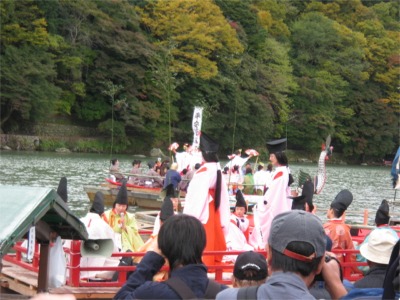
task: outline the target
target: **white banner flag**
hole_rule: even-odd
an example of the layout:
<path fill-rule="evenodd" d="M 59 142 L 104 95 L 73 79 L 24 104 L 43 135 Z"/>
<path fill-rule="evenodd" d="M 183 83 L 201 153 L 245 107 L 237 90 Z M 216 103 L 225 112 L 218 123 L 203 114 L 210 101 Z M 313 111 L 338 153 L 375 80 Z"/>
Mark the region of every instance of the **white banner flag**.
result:
<path fill-rule="evenodd" d="M 192 146 L 194 147 L 192 148 L 199 148 L 200 142 L 200 136 L 202 121 L 202 114 L 203 108 L 201 107 L 194 107 L 194 111 L 193 115 L 192 124 L 193 133 L 194 133 Z"/>
<path fill-rule="evenodd" d="M 32 261 L 34 255 L 35 247 L 36 235 L 35 226 L 31 226 L 29 230 L 28 240 L 27 255 L 27 259 L 28 261 Z"/>

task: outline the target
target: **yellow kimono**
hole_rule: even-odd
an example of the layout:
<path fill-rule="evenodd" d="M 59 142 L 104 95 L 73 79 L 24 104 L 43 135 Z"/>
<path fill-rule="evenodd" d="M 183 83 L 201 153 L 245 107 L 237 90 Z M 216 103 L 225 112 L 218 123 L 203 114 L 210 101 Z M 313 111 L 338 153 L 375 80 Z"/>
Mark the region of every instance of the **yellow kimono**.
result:
<path fill-rule="evenodd" d="M 124 214 L 125 224 L 126 229 L 122 230 L 121 225 L 121 216 L 115 213 L 114 209 L 106 211 L 103 215 L 103 219 L 107 222 L 117 235 L 116 234 L 116 239 L 119 235 L 121 240 L 122 252 L 127 252 L 125 251 L 130 250 L 133 252 L 137 252 L 140 247 L 143 246 L 144 242 L 139 234 L 137 224 L 134 216 L 127 212 Z"/>

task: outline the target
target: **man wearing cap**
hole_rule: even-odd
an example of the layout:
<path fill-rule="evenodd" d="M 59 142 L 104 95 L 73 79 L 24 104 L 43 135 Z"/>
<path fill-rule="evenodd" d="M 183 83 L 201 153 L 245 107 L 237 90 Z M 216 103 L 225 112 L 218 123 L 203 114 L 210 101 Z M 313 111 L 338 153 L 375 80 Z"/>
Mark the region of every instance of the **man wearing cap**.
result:
<path fill-rule="evenodd" d="M 266 258 L 262 254 L 255 252 L 251 251 L 247 251 L 240 254 L 237 258 L 235 262 L 234 267 L 232 278 L 232 289 L 226 289 L 217 295 L 216 299 L 220 300 L 243 299 L 254 299 L 247 291 L 246 289 L 239 289 L 237 288 L 253 287 L 257 287 L 265 283 L 267 279 L 268 274 L 268 270 Z M 255 289 L 253 296 L 256 296 L 257 291 Z M 243 294 L 239 294 L 240 291 Z"/>
<path fill-rule="evenodd" d="M 388 200 L 383 199 L 376 213 L 375 218 L 375 224 L 378 230 L 379 229 L 387 230 L 396 238 L 398 237 L 397 232 L 391 228 L 388 224 L 390 219 L 389 210 L 390 212 Z M 356 258 L 358 262 L 366 262 L 366 258 L 361 255 L 362 254 L 357 254 Z M 361 245 L 357 246 L 359 250 L 362 245 L 369 243 L 368 242 L 370 235 L 370 233 L 364 240 Z M 369 270 L 369 266 L 362 266 L 358 268 L 364 272 L 368 272 Z"/>
<path fill-rule="evenodd" d="M 249 228 L 249 221 L 246 216 L 247 210 L 247 205 L 242 193 L 239 189 L 236 195 L 236 204 L 234 213 L 231 214 L 229 228 L 229 232 L 226 238 L 227 249 L 232 250 L 240 251 L 241 250 L 253 250 L 253 247 L 247 243 Z"/>
<path fill-rule="evenodd" d="M 284 152 L 286 148 L 286 138 L 273 141 L 267 143 L 267 147 L 270 154 L 270 161 L 275 167 L 275 172 L 271 183 L 263 198 L 259 199 L 258 202 L 253 210 L 254 216 L 255 227 L 250 237 L 249 243 L 254 246 L 255 249 L 263 249 L 267 243 L 272 220 L 277 214 L 291 210 L 292 200 L 290 197 L 290 171 L 288 167 L 288 160 Z"/>
<path fill-rule="evenodd" d="M 200 148 L 203 157 L 204 163 L 194 175 L 187 191 L 183 213 L 196 217 L 204 226 L 206 231 L 207 241 L 205 251 L 222 251 L 226 250 L 226 242 L 225 238 L 228 233 L 230 220 L 230 212 L 229 197 L 225 182 L 221 172 L 217 154 L 219 146 L 216 142 L 202 131 L 200 138 Z M 204 255 L 203 262 L 207 265 L 212 265 L 222 260 L 222 255 L 215 256 L 209 255 Z"/>
<path fill-rule="evenodd" d="M 234 269 L 232 279 L 232 283 L 233 287 L 237 287 L 258 286 L 266 282 L 268 271 L 266 258 L 262 254 L 255 252 L 251 251 L 247 251 L 242 253 L 238 256 L 234 265 Z"/>
<path fill-rule="evenodd" d="M 337 299 L 347 294 L 347 292 L 340 279 L 340 267 L 335 260 L 325 261 L 325 256 L 326 238 L 322 224 L 318 217 L 305 211 L 298 210 L 294 210 L 279 214 L 273 220 L 268 242 L 268 264 L 271 275 L 265 283 L 259 286 L 256 292 L 256 299 L 315 299 L 310 293 L 308 289 L 312 284 L 316 275 L 322 272 L 325 281 L 326 287 L 333 299 Z M 216 299 L 236 299 L 239 289 L 229 289 L 218 294 Z M 252 287 L 247 287 L 246 289 L 252 289 Z"/>
<path fill-rule="evenodd" d="M 376 228 L 369 235 L 368 241 L 360 246 L 360 254 L 367 259 L 367 262 L 370 269 L 365 275 L 365 277 L 354 283 L 354 288 L 382 288 L 386 273 L 386 271 L 393 248 L 398 239 L 397 233 L 395 236 L 389 229 L 382 229 Z"/>
<path fill-rule="evenodd" d="M 86 216 L 80 219 L 87 229 L 88 235 L 88 239 L 92 240 L 105 239 L 111 239 L 114 244 L 114 248 L 113 252 L 118 252 L 118 249 L 115 244 L 115 234 L 111 227 L 101 218 L 104 212 L 104 196 L 99 190 L 95 195 L 93 203 L 89 211 Z M 80 266 L 83 267 L 111 267 L 118 266 L 120 260 L 116 257 L 112 257 L 90 256 L 88 257 L 81 257 Z M 114 271 L 83 271 L 79 274 L 81 278 L 90 278 L 94 277 L 108 279 L 112 277 Z"/>
<path fill-rule="evenodd" d="M 128 198 L 126 185 L 126 181 L 124 181 L 118 193 L 112 209 L 105 212 L 103 218 L 110 226 L 116 234 L 116 241 L 118 248 L 125 252 L 129 250 L 133 252 L 137 251 L 138 248 L 144 244 L 142 239 L 139 234 L 137 224 L 135 219 L 133 215 L 127 212 L 128 204 Z"/>

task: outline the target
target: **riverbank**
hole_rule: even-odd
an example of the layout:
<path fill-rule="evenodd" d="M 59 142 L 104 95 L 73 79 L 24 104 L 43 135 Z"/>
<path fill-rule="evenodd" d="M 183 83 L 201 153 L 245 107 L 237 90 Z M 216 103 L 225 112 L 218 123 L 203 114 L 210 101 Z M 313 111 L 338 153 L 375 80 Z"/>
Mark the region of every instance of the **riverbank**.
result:
<path fill-rule="evenodd" d="M 0 134 L 0 150 L 7 151 L 39 151 L 43 152 L 76 153 L 86 153 L 109 154 L 111 151 L 109 138 L 102 136 L 92 137 L 86 136 L 64 135 L 54 136 L 6 134 Z M 133 147 L 128 143 L 113 146 L 112 154 L 126 154 L 135 156 L 154 157 L 158 157 L 167 158 L 168 150 L 156 148 L 148 149 L 139 146 Z M 293 150 L 288 149 L 287 154 L 290 163 L 317 163 L 320 155 L 320 150 L 316 150 L 312 152 Z M 335 165 L 355 165 L 359 163 L 345 156 L 341 153 L 334 152 L 327 163 Z M 371 159 L 363 163 L 363 165 L 372 165 L 376 166 L 383 165 L 383 160 Z M 259 160 L 264 162 L 268 161 L 268 155 L 266 150 L 261 149 Z M 75 134 L 81 131 L 74 130 Z"/>

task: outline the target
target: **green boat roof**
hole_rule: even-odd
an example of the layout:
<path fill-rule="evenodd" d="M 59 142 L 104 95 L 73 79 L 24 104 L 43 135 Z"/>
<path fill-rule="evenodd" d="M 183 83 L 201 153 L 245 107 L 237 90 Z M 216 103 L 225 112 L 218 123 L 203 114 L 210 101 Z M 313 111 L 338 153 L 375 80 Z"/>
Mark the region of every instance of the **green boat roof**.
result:
<path fill-rule="evenodd" d="M 11 246 L 17 241 L 26 235 L 32 225 L 36 225 L 38 221 L 43 221 L 63 239 L 86 240 L 88 236 L 85 226 L 69 209 L 67 205 L 53 189 L 38 187 L 14 186 L 0 185 L 0 258 L 5 255 Z"/>

